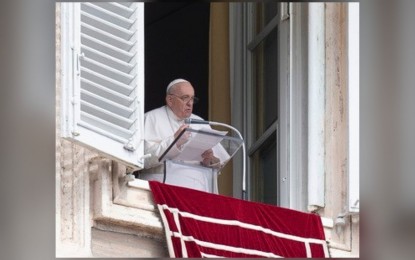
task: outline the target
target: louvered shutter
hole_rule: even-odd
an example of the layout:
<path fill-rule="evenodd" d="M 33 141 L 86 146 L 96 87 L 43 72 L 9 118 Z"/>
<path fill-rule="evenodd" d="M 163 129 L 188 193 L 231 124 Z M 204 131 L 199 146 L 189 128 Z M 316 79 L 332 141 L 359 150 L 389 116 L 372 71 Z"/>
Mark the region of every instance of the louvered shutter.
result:
<path fill-rule="evenodd" d="M 62 130 L 63 136 L 87 146 L 95 149 L 136 169 L 143 166 L 140 158 L 143 154 L 143 144 L 142 139 L 143 131 L 144 85 L 144 3 L 103 3 L 95 2 L 93 3 L 62 3 L 62 120 Z"/>

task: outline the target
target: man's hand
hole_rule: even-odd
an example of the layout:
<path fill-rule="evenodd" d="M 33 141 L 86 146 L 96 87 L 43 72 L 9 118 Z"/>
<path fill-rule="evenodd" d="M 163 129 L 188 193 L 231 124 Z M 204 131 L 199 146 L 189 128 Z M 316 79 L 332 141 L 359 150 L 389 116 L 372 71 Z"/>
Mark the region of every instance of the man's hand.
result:
<path fill-rule="evenodd" d="M 182 145 L 186 143 L 190 137 L 190 132 L 186 131 L 188 132 L 183 133 L 183 134 L 180 138 L 176 143 L 176 146 L 180 149 Z M 175 132 L 174 136 L 175 140 L 180 134 L 183 130 L 189 127 L 189 125 L 185 124 L 184 124 Z"/>
<path fill-rule="evenodd" d="M 212 149 L 208 149 L 210 150 L 206 150 L 202 155 L 203 160 L 201 161 L 202 165 L 207 166 L 211 166 L 219 163 L 220 162 L 219 158 L 215 157 L 213 153 Z"/>

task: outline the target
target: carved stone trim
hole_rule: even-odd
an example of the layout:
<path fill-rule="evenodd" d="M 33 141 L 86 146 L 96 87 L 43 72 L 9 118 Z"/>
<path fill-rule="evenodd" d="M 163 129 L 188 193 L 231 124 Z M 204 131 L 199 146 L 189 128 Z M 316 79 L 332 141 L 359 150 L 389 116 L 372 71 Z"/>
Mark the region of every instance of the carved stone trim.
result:
<path fill-rule="evenodd" d="M 92 204 L 93 212 L 93 226 L 100 229 L 114 230 L 115 229 L 142 236 L 150 237 L 159 240 L 164 240 L 163 228 L 160 217 L 153 204 L 151 196 L 151 191 L 129 186 L 125 180 L 125 168 L 114 161 L 111 168 L 108 161 L 100 161 L 98 168 L 99 175 L 94 184 Z"/>

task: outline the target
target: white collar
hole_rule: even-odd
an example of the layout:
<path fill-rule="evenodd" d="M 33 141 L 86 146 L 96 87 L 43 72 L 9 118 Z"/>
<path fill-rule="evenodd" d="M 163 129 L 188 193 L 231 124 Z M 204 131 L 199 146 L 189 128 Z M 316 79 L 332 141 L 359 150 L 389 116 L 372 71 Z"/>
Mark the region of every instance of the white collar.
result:
<path fill-rule="evenodd" d="M 179 123 L 184 121 L 184 119 L 182 119 L 178 118 L 174 112 L 173 112 L 169 106 L 165 105 L 166 110 L 168 115 L 168 117 L 173 119 L 177 122 Z"/>

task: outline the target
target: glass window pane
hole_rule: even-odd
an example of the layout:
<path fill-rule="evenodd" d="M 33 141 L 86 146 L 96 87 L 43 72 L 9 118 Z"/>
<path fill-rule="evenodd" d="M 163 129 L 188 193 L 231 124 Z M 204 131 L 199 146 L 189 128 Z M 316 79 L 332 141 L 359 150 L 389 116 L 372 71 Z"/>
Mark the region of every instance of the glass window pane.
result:
<path fill-rule="evenodd" d="M 279 10 L 280 2 L 272 1 L 268 1 L 264 2 L 261 2 L 256 4 L 256 12 L 257 18 L 256 29 L 256 33 L 259 33 L 272 19 L 273 18 L 278 15 Z"/>
<path fill-rule="evenodd" d="M 262 141 L 263 134 L 272 124 L 278 120 L 278 110 L 279 72 L 279 34 L 277 25 L 265 35 L 258 36 L 272 19 L 278 16 L 280 3 L 267 1 L 255 4 L 256 9 L 255 13 L 255 39 L 258 40 L 264 37 L 252 51 L 253 57 L 253 79 L 252 100 L 255 105 L 252 108 L 253 119 L 252 130 L 255 140 L 256 146 L 259 138 L 261 141 L 260 147 L 250 158 L 251 165 L 250 188 L 250 196 L 251 200 L 274 205 L 279 205 L 278 174 L 276 132 Z"/>
<path fill-rule="evenodd" d="M 278 110 L 278 32 L 275 28 L 258 46 L 254 51 L 255 59 L 255 90 L 256 112 L 255 110 L 257 130 L 256 131 L 256 137 L 259 138 L 263 133 L 273 122 L 277 120 Z"/>
<path fill-rule="evenodd" d="M 278 205 L 278 175 L 276 171 L 277 167 L 277 159 L 275 137 L 269 143 L 255 153 L 253 157 L 253 161 L 252 190 L 252 200 L 255 201 L 274 205 Z"/>

